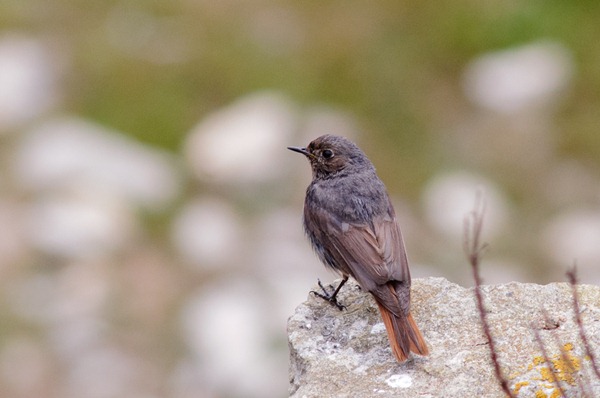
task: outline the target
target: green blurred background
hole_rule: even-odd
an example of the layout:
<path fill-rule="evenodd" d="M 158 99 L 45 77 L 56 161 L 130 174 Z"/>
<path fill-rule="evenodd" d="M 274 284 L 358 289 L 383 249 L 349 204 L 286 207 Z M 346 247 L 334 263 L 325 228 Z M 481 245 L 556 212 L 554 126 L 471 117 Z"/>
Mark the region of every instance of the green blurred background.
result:
<path fill-rule="evenodd" d="M 462 284 L 470 284 L 469 270 L 462 260 L 460 223 L 453 238 L 436 227 L 431 207 L 444 212 L 444 197 L 436 197 L 436 182 L 452 175 L 469 176 L 492 187 L 490 205 L 501 203 L 500 225 L 490 237 L 491 247 L 483 278 L 488 282 L 526 281 L 541 283 L 560 280 L 571 259 L 578 261 L 584 283 L 599 283 L 600 213 L 600 3 L 592 1 L 324 1 L 151 1 L 5 0 L 0 3 L 0 38 L 20 36 L 41 44 L 51 59 L 56 97 L 43 111 L 15 123 L 0 125 L 2 211 L 26 213 L 40 192 L 22 187 L 10 164 L 26 136 L 45 122 L 67 115 L 88 121 L 169 156 L 182 187 L 156 210 L 130 204 L 127 213 L 135 225 L 126 245 L 107 253 L 75 259 L 28 246 L 26 232 L 18 252 L 2 260 L 0 317 L 0 395 L 8 397 L 281 397 L 287 395 L 285 318 L 313 285 L 303 283 L 278 315 L 269 316 L 270 302 L 279 300 L 277 284 L 289 285 L 287 276 L 262 270 L 244 255 L 262 250 L 252 239 L 264 228 L 290 234 L 302 252 L 311 253 L 301 234 L 300 216 L 304 189 L 310 178 L 308 164 L 293 155 L 257 151 L 256 158 L 273 158 L 273 167 L 285 170 L 278 178 L 246 183 L 206 178 L 194 171 L 189 157 L 202 157 L 189 147 L 194 128 L 212 115 L 258 93 L 273 92 L 292 105 L 296 123 L 286 145 L 304 145 L 316 135 L 306 130 L 307 119 L 315 109 L 332 109 L 354 129 L 348 133 L 369 156 L 396 201 L 416 276 L 442 275 Z M 107 280 L 94 313 L 101 344 L 96 341 L 86 368 L 77 353 L 64 354 L 56 345 L 58 332 L 46 322 L 23 314 L 12 297 L 28 303 L 29 290 L 14 290 L 43 274 L 46 287 L 63 279 L 65 270 L 90 266 Z M 506 112 L 484 106 L 469 96 L 469 71 L 485 54 L 506 54 L 540 44 L 559 48 L 564 76 L 543 100 Z M 187 204 L 208 197 L 227 206 L 244 228 L 237 236 L 249 242 L 240 256 L 209 267 L 186 265 L 172 242 L 173 221 Z M 257 334 L 242 345 L 261 345 L 259 350 L 235 363 L 210 364 L 217 355 L 204 352 L 213 334 L 201 330 L 239 327 L 238 334 L 247 334 L 243 324 L 189 325 L 188 307 L 234 285 L 264 311 L 248 318 Z M 314 259 L 304 281 L 330 277 Z M 296 215 L 295 224 L 280 224 L 272 214 Z M 261 357 L 269 364 L 248 376 L 238 373 L 249 366 L 261 367 Z M 108 368 L 122 375 L 114 388 L 104 388 L 114 379 Z M 187 330 L 199 331 L 199 349 Z M 233 276 L 244 279 L 242 285 L 226 283 Z M 554 256 L 551 247 L 563 250 L 564 258 Z M 199 225 L 197 235 L 210 234 Z M 283 262 L 295 252 L 282 253 Z M 556 243 L 564 235 L 566 247 Z M 210 150 L 228 152 L 227 146 Z M 447 212 L 457 209 L 449 202 Z M 33 368 L 33 376 L 22 376 Z"/>
<path fill-rule="evenodd" d="M 368 149 L 381 153 L 380 168 L 394 174 L 407 195 L 417 196 L 420 184 L 441 164 L 440 152 L 436 144 L 436 132 L 456 119 L 456 113 L 468 107 L 460 91 L 460 77 L 466 64 L 477 54 L 550 38 L 568 46 L 578 66 L 573 88 L 556 116 L 560 153 L 597 163 L 600 141 L 592 115 L 598 100 L 599 73 L 598 8 L 595 2 L 540 1 L 521 4 L 510 2 L 379 2 L 367 5 L 362 2 L 311 2 L 300 4 L 290 2 L 116 1 L 9 1 L 3 2 L 0 16 L 3 29 L 18 29 L 56 41 L 69 56 L 70 67 L 64 108 L 125 132 L 144 142 L 177 151 L 186 132 L 199 118 L 244 94 L 266 88 L 280 89 L 300 103 L 326 102 L 336 104 L 355 114 L 369 135 Z"/>

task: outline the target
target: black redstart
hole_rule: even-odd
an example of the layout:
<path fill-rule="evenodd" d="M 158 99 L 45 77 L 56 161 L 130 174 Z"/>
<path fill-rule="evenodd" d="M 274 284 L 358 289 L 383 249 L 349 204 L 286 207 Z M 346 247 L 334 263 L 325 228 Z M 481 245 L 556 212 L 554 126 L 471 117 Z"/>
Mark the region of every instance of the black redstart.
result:
<path fill-rule="evenodd" d="M 329 135 L 323 135 L 310 143 L 306 148 L 288 146 L 290 150 L 304 154 L 309 160 L 312 170 L 312 181 L 306 191 L 303 221 L 305 231 L 314 249 L 323 263 L 340 273 L 344 278 L 331 294 L 319 283 L 324 294 L 314 293 L 342 309 L 342 305 L 337 302 L 336 295 L 351 275 L 362 288 L 373 295 L 379 307 L 393 353 L 399 362 L 405 361 L 411 351 L 424 356 L 430 352 L 410 312 L 410 291 L 411 281 L 408 262 L 402 236 L 396 220 L 395 212 L 384 185 L 378 177 L 373 165 L 362 151 L 353 143 L 344 137 Z"/>

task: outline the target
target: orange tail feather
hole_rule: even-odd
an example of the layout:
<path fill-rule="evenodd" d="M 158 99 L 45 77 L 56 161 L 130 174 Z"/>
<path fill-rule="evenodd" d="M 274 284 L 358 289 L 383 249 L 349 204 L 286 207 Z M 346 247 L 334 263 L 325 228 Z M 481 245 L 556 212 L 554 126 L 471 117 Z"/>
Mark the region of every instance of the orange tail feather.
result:
<path fill-rule="evenodd" d="M 393 353 L 399 362 L 404 362 L 407 358 L 411 351 L 420 355 L 428 355 L 429 351 L 424 339 L 415 322 L 410 312 L 407 317 L 397 317 L 378 302 L 379 309 L 385 326 Z"/>

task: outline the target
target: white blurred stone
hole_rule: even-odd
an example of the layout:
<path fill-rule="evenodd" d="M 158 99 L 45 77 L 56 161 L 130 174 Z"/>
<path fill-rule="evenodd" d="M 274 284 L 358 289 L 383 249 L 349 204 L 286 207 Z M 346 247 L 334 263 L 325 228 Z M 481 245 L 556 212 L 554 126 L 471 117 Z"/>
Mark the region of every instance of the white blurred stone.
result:
<path fill-rule="evenodd" d="M 464 220 L 468 213 L 473 211 L 477 194 L 480 189 L 486 204 L 485 209 L 483 232 L 484 240 L 491 239 L 501 233 L 507 223 L 509 215 L 508 201 L 497 185 L 481 176 L 467 172 L 455 172 L 441 174 L 434 177 L 426 186 L 423 199 L 425 210 L 425 216 L 430 225 L 438 232 L 458 243 L 462 242 L 464 234 Z"/>
<path fill-rule="evenodd" d="M 67 191 L 59 193 L 39 195 L 26 209 L 25 222 L 25 235 L 30 245 L 39 250 L 50 254 L 74 258 L 95 257 L 113 253 L 129 243 L 136 230 L 137 225 L 132 210 L 109 194 L 91 186 L 87 188 L 81 186 L 79 191 Z"/>
<path fill-rule="evenodd" d="M 260 293 L 250 281 L 242 278 L 228 278 L 222 281 L 214 284 L 192 297 L 184 308 L 181 317 L 185 341 L 199 361 L 199 365 L 210 386 L 226 395 L 250 397 L 278 397 L 284 391 L 287 372 L 287 366 L 284 358 L 274 362 L 269 350 L 272 349 L 269 339 L 271 332 L 264 328 L 265 320 L 270 316 L 262 302 Z"/>
<path fill-rule="evenodd" d="M 572 76 L 574 67 L 569 50 L 557 42 L 538 42 L 516 48 L 485 54 L 472 61 L 465 71 L 464 80 L 464 87 L 467 97 L 480 106 L 502 114 L 513 114 L 528 108 L 551 104 L 555 101 L 562 90 L 566 88 Z"/>
<path fill-rule="evenodd" d="M 61 381 L 57 387 L 61 389 L 60 397 L 114 397 L 131 396 L 131 388 L 143 384 L 137 383 L 140 373 L 145 367 L 130 354 L 113 347 L 107 346 L 108 332 L 112 330 L 108 322 L 104 319 L 107 301 L 111 299 L 109 274 L 105 264 L 73 263 L 55 272 L 42 274 L 38 273 L 11 286 L 7 295 L 12 311 L 20 317 L 40 327 L 44 334 L 44 340 L 53 356 L 61 365 L 60 373 L 49 370 L 50 377 L 55 378 L 59 375 Z M 36 371 L 35 364 L 31 364 L 31 373 Z"/>
<path fill-rule="evenodd" d="M 0 132 L 13 128 L 36 117 L 56 104 L 60 96 L 57 86 L 57 63 L 54 54 L 39 40 L 29 36 L 14 32 L 16 33 L 6 33 L 0 37 Z"/>
<path fill-rule="evenodd" d="M 208 116 L 198 124 L 190 134 L 185 146 L 186 159 L 197 178 L 225 183 L 244 183 L 249 184 L 268 181 L 281 176 L 283 171 L 284 157 L 288 155 L 286 150 L 295 127 L 295 119 L 293 105 L 284 96 L 271 92 L 261 92 L 244 97 L 225 108 Z"/>
<path fill-rule="evenodd" d="M 579 270 L 581 283 L 600 283 L 600 209 L 577 209 L 564 212 L 553 218 L 543 230 L 541 237 L 541 249 L 548 259 L 563 269 L 568 269 L 575 261 Z"/>
<path fill-rule="evenodd" d="M 240 259 L 240 254 L 243 250 L 242 227 L 241 223 L 233 209 L 222 200 L 208 198 L 189 203 L 184 206 L 173 222 L 171 234 L 172 240 L 178 251 L 187 262 L 200 268 L 221 266 L 225 263 L 233 261 L 236 257 Z"/>
<path fill-rule="evenodd" d="M 157 210 L 167 205 L 178 195 L 180 188 L 180 178 L 173 158 L 166 153 L 143 145 L 130 139 L 123 135 L 87 121 L 75 118 L 64 118 L 47 122 L 29 132 L 22 139 L 15 155 L 15 175 L 18 182 L 28 189 L 36 191 L 52 189 L 53 190 L 80 185 L 88 187 L 98 187 L 137 206 L 142 206 L 151 210 Z"/>

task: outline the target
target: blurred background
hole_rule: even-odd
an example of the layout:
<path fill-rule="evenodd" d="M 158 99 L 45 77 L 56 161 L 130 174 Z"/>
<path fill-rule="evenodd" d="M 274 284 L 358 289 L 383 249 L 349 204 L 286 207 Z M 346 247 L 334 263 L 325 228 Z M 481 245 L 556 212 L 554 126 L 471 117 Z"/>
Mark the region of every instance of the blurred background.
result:
<path fill-rule="evenodd" d="M 484 238 L 490 245 L 482 269 L 485 283 L 563 281 L 566 268 L 577 262 L 582 283 L 600 283 L 600 3 L 593 1 L 343 1 L 307 2 L 256 0 L 234 1 L 3 0 L 0 4 L 0 396 L 34 398 L 285 397 L 288 386 L 286 320 L 318 280 L 334 280 L 312 253 L 300 227 L 304 192 L 311 178 L 307 160 L 284 147 L 304 145 L 323 133 L 343 134 L 356 141 L 373 161 L 393 198 L 405 236 L 414 277 L 443 276 L 466 287 L 473 284 L 462 250 L 463 220 L 480 188 L 488 198 Z"/>

